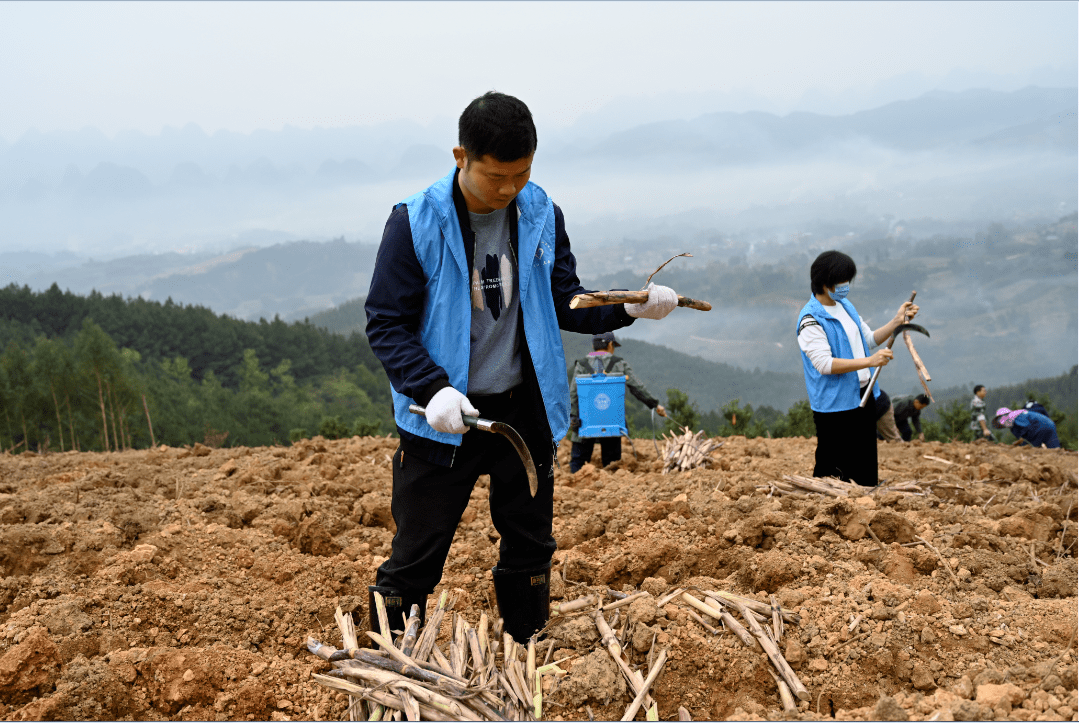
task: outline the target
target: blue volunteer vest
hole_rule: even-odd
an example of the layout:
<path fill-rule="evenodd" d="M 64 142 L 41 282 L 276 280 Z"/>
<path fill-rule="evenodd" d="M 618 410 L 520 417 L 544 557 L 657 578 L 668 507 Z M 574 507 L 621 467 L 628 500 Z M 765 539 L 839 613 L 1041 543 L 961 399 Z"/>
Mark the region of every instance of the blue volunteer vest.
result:
<path fill-rule="evenodd" d="M 806 354 L 802 351 L 803 370 L 811 408 L 818 412 L 832 412 L 845 411 L 857 408 L 860 402 L 860 388 L 857 371 L 840 374 L 825 375 L 818 372 Z M 815 296 L 811 298 L 798 315 L 799 324 L 804 315 L 810 314 L 824 329 L 834 358 L 854 359 L 853 352 L 848 338 L 840 322 L 829 314 Z M 863 348 L 868 353 L 870 346 L 861 331 L 861 320 L 854 307 L 847 299 L 839 301 L 856 325 L 862 338 Z M 879 385 L 874 384 L 873 397 L 879 396 Z"/>
<path fill-rule="evenodd" d="M 463 393 L 468 387 L 471 318 L 470 277 L 463 238 L 453 201 L 452 186 L 454 177 L 454 172 L 403 202 L 407 207 L 415 252 L 426 278 L 426 300 L 419 330 L 421 342 L 434 361 L 448 373 L 450 385 Z M 539 186 L 529 181 L 516 198 L 518 209 L 518 285 L 526 346 L 536 373 L 548 421 L 554 440 L 559 440 L 566 434 L 569 423 L 569 391 L 562 343 L 552 295 L 551 276 L 554 266 L 555 238 L 555 218 L 553 202 Z M 407 408 L 415 401 L 391 388 L 396 422 L 401 429 L 424 438 L 457 446 L 461 444 L 462 436 L 438 432 L 429 425 L 424 417 L 410 413 Z"/>

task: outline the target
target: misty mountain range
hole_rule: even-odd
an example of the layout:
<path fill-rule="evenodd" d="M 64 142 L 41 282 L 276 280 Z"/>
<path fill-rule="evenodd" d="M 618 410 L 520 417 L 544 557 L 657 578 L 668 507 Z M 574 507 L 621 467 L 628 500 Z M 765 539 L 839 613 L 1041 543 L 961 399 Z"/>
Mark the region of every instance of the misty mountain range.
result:
<path fill-rule="evenodd" d="M 984 90 L 928 93 L 918 98 L 838 117 L 802 112 L 781 116 L 759 112 L 705 114 L 692 120 L 653 122 L 605 134 L 541 133 L 535 180 L 551 190 L 586 246 L 621 230 L 639 228 L 641 218 L 663 217 L 665 208 L 697 207 L 692 224 L 699 228 L 721 221 L 747 229 L 789 216 L 789 224 L 815 219 L 870 217 L 885 212 L 912 217 L 957 218 L 996 208 L 1003 218 L 1019 212 L 1060 215 L 1059 197 L 1075 200 L 1076 88 L 1027 88 L 1009 93 Z M 455 129 L 448 123 L 393 122 L 374 126 L 207 134 L 192 124 L 153 136 L 127 131 L 110 138 L 91 127 L 77 132 L 28 133 L 11 144 L 0 140 L 0 243 L 4 249 L 51 253 L 68 251 L 82 257 L 230 249 L 289 240 L 326 240 L 339 237 L 375 242 L 391 205 L 451 169 Z"/>

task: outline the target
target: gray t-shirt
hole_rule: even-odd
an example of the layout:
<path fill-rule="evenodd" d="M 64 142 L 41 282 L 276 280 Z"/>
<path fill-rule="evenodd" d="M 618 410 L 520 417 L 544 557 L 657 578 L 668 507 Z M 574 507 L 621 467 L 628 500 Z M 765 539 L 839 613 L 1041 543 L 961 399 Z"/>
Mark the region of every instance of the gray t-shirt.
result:
<path fill-rule="evenodd" d="M 500 209 L 488 214 L 469 213 L 471 225 L 476 237 L 471 278 L 471 322 L 468 394 L 496 394 L 510 389 L 522 382 L 520 347 L 518 336 L 519 292 L 516 286 L 516 259 L 511 244 L 507 209 Z"/>

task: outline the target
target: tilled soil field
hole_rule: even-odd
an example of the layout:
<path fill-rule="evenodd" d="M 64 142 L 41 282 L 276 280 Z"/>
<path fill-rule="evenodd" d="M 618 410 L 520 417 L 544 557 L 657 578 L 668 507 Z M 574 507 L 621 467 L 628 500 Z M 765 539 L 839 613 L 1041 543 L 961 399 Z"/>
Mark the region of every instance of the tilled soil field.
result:
<path fill-rule="evenodd" d="M 767 484 L 786 475 L 811 475 L 814 439 L 724 439 L 713 468 L 663 475 L 650 441 L 639 440 L 612 469 L 556 473 L 554 602 L 594 593 L 648 591 L 620 614 L 627 654 L 633 666 L 644 666 L 652 645 L 669 649 L 669 660 L 653 688 L 661 719 L 673 719 L 682 705 L 697 719 L 800 719 L 1076 720 L 1076 453 L 970 444 L 912 443 L 880 446 L 881 478 L 923 483 L 924 496 L 885 491 L 839 499 L 815 494 L 779 495 Z M 390 512 L 392 438 L 356 438 L 331 442 L 315 438 L 290 447 L 246 449 L 170 448 L 127 452 L 0 456 L 0 715 L 10 719 L 343 719 L 347 701 L 310 680 L 331 667 L 304 648 L 308 635 L 341 647 L 333 613 L 338 606 L 366 615 L 366 587 L 389 552 L 394 526 Z M 548 677 L 543 715 L 560 720 L 619 719 L 632 697 L 586 615 L 557 617 L 544 644 L 568 674 Z M 677 599 L 659 608 L 655 603 L 675 587 L 724 590 L 766 602 L 772 594 L 802 619 L 785 630 L 779 646 L 810 694 L 797 713 L 783 713 L 766 657 L 728 633 L 708 632 Z M 457 597 L 456 610 L 474 625 L 495 602 L 489 570 L 497 560 L 497 533 L 489 521 L 486 480 L 481 478 L 460 526 L 441 586 Z M 568 443 L 558 455 L 568 470 Z"/>

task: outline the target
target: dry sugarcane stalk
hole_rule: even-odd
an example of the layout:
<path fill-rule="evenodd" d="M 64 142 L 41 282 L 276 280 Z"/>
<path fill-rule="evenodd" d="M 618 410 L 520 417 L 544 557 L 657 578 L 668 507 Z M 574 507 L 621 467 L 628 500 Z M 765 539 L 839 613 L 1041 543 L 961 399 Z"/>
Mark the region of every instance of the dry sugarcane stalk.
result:
<path fill-rule="evenodd" d="M 788 684 L 793 692 L 799 699 L 808 701 L 810 697 L 808 692 L 775 644 L 764 631 L 754 617 L 750 615 L 748 609 L 739 603 L 740 611 L 749 624 L 760 645 L 779 673 Z"/>
<path fill-rule="evenodd" d="M 593 605 L 597 602 L 596 596 L 590 594 L 570 602 L 552 606 L 551 609 L 551 616 L 561 615 L 585 609 Z"/>
<path fill-rule="evenodd" d="M 646 591 L 640 591 L 616 601 L 603 606 L 601 609 L 605 611 L 609 611 L 623 606 L 632 603 L 633 601 L 651 594 Z"/>
<path fill-rule="evenodd" d="M 481 686 L 487 685 L 491 680 L 492 673 L 495 668 L 493 659 L 489 654 L 483 643 L 478 632 L 474 628 L 467 631 L 469 644 L 472 654 L 476 675 Z"/>
<path fill-rule="evenodd" d="M 324 660 L 329 660 L 330 656 L 337 652 L 337 649 L 331 646 L 323 644 L 313 637 L 308 637 L 306 644 L 306 646 L 311 653 Z"/>
<path fill-rule="evenodd" d="M 658 703 L 648 696 L 643 704 L 646 710 L 646 721 L 658 721 Z M 640 671 L 641 670 L 634 670 L 634 679 L 639 687 L 644 685 L 644 678 Z"/>
<path fill-rule="evenodd" d="M 349 672 L 368 670 L 359 665 L 361 661 L 384 671 L 404 676 L 422 685 L 434 686 L 435 691 L 456 699 L 461 698 L 470 698 L 467 704 L 481 712 L 487 720 L 499 720 L 501 716 L 476 697 L 474 690 L 467 687 L 467 682 L 457 681 L 446 676 L 403 664 L 397 661 L 382 658 L 372 651 L 363 650 L 364 657 L 349 661 L 343 661 L 337 664 L 344 673 L 352 677 L 365 678 L 364 672 Z M 374 676 L 365 679 L 375 680 Z"/>
<path fill-rule="evenodd" d="M 667 650 L 663 649 L 636 696 L 627 709 L 621 720 L 631 722 L 645 699 L 649 694 L 649 689 L 659 674 L 666 661 L 667 655 Z"/>
<path fill-rule="evenodd" d="M 640 681 L 634 677 L 634 673 L 622 657 L 622 650 L 609 625 L 604 618 L 601 611 L 595 611 L 593 617 L 601 637 L 601 641 L 629 684 L 632 690 L 637 694 L 640 690 Z"/>
<path fill-rule="evenodd" d="M 683 706 L 679 706 L 678 711 L 678 721 L 693 721 L 692 717 L 689 711 Z"/>
<path fill-rule="evenodd" d="M 402 710 L 405 716 L 408 721 L 421 721 L 418 703 L 412 695 L 406 691 L 398 689 L 397 694 L 402 704 Z"/>
<path fill-rule="evenodd" d="M 541 676 L 537 671 L 533 676 L 534 683 L 533 700 L 533 715 L 538 720 L 542 720 L 542 681 Z"/>
<path fill-rule="evenodd" d="M 447 604 L 449 594 L 444 590 L 440 596 L 438 606 L 428 619 L 418 639 L 414 657 L 421 662 L 427 662 L 440 629 L 442 620 L 447 610 L 452 608 L 452 603 Z"/>
<path fill-rule="evenodd" d="M 570 300 L 570 309 L 585 308 L 623 303 L 646 303 L 649 296 L 647 289 L 640 291 L 602 291 L 577 294 Z M 678 306 L 704 311 L 709 311 L 712 307 L 710 303 L 678 295 Z"/>
<path fill-rule="evenodd" d="M 536 663 L 535 637 L 534 636 L 529 639 L 526 658 L 525 678 L 526 682 L 530 682 L 535 677 Z"/>
<path fill-rule="evenodd" d="M 413 604 L 410 611 L 410 615 L 406 622 L 404 635 L 402 636 L 400 649 L 406 655 L 410 656 L 414 650 L 417 641 L 420 622 L 420 612 L 418 604 Z"/>
<path fill-rule="evenodd" d="M 513 669 L 516 682 L 524 699 L 524 710 L 526 715 L 530 720 L 532 718 L 531 714 L 534 706 L 534 701 L 531 684 L 526 677 L 525 663 L 519 661 L 513 661 Z"/>
<path fill-rule="evenodd" d="M 686 610 L 687 614 L 693 619 L 714 635 L 718 635 L 721 631 L 708 624 L 702 617 L 692 610 Z"/>
<path fill-rule="evenodd" d="M 343 662 L 362 663 L 399 674 L 429 685 L 433 685 L 445 692 L 455 696 L 462 696 L 467 695 L 467 682 L 457 680 L 445 675 L 399 661 L 395 659 L 385 658 L 370 650 L 361 649 L 352 661 L 341 661 Z"/>
<path fill-rule="evenodd" d="M 738 612 L 738 606 L 730 599 L 725 599 L 717 595 L 713 596 L 708 594 L 709 591 L 704 591 L 707 599 L 706 602 L 710 604 L 715 603 L 719 603 L 725 608 Z M 760 623 L 764 623 L 770 620 L 770 614 L 766 615 L 750 608 L 750 614 Z M 745 600 L 741 600 L 742 604 L 745 604 Z"/>
<path fill-rule="evenodd" d="M 377 591 L 373 592 L 376 609 L 376 618 L 378 622 L 380 634 L 388 640 L 392 640 L 392 635 L 383 596 Z"/>
<path fill-rule="evenodd" d="M 797 704 L 789 687 L 785 681 L 775 673 L 772 669 L 768 668 L 768 672 L 772 677 L 776 684 L 785 713 L 797 712 Z"/>
<path fill-rule="evenodd" d="M 747 647 L 754 648 L 756 647 L 753 636 L 725 609 L 721 605 L 718 601 L 712 598 L 707 599 L 708 604 L 714 606 L 715 611 L 714 616 L 717 616 L 729 630 L 739 638 Z"/>
<path fill-rule="evenodd" d="M 681 595 L 681 599 L 690 605 L 696 608 L 701 612 L 712 617 L 716 617 L 717 615 L 715 610 L 699 600 L 695 598 L 687 592 L 683 592 Z"/>
<path fill-rule="evenodd" d="M 363 687 L 329 674 L 325 675 L 314 673 L 311 677 L 323 686 L 356 696 L 362 697 L 379 705 L 386 709 L 400 710 L 401 703 L 397 696 L 386 692 Z M 470 717 L 458 715 L 449 710 L 421 703 L 420 707 L 421 715 L 431 720 L 447 719 L 456 720 L 476 720 L 475 713 Z M 330 671 L 335 674 L 341 671 Z"/>
<path fill-rule="evenodd" d="M 346 650 L 357 649 L 359 645 L 357 640 L 354 622 L 351 615 L 345 615 L 339 605 L 335 611 L 335 618 L 342 636 L 342 643 Z M 350 720 L 355 720 L 355 707 L 356 702 L 352 696 L 348 696 L 348 703 Z"/>
<path fill-rule="evenodd" d="M 773 634 L 774 640 L 778 643 L 781 639 L 784 630 L 781 611 L 774 594 L 770 595 L 772 612 Z"/>
<path fill-rule="evenodd" d="M 721 602 L 728 601 L 738 601 L 746 607 L 760 615 L 759 621 L 763 621 L 773 612 L 770 605 L 756 600 L 725 591 L 701 591 L 706 595 Z M 783 621 L 788 623 L 799 624 L 801 619 L 799 614 L 789 609 L 780 607 L 780 613 Z"/>
<path fill-rule="evenodd" d="M 335 672 L 367 682 L 405 694 L 424 704 L 439 708 L 459 716 L 470 716 L 474 719 L 481 717 L 470 706 L 469 702 L 457 700 L 425 686 L 404 676 L 388 671 L 359 666 L 342 668 Z M 406 701 L 406 706 L 411 703 Z"/>
<path fill-rule="evenodd" d="M 686 589 L 682 588 L 676 588 L 673 592 L 669 593 L 662 598 L 657 602 L 657 608 L 661 608 L 669 602 L 674 598 L 682 593 Z"/>

